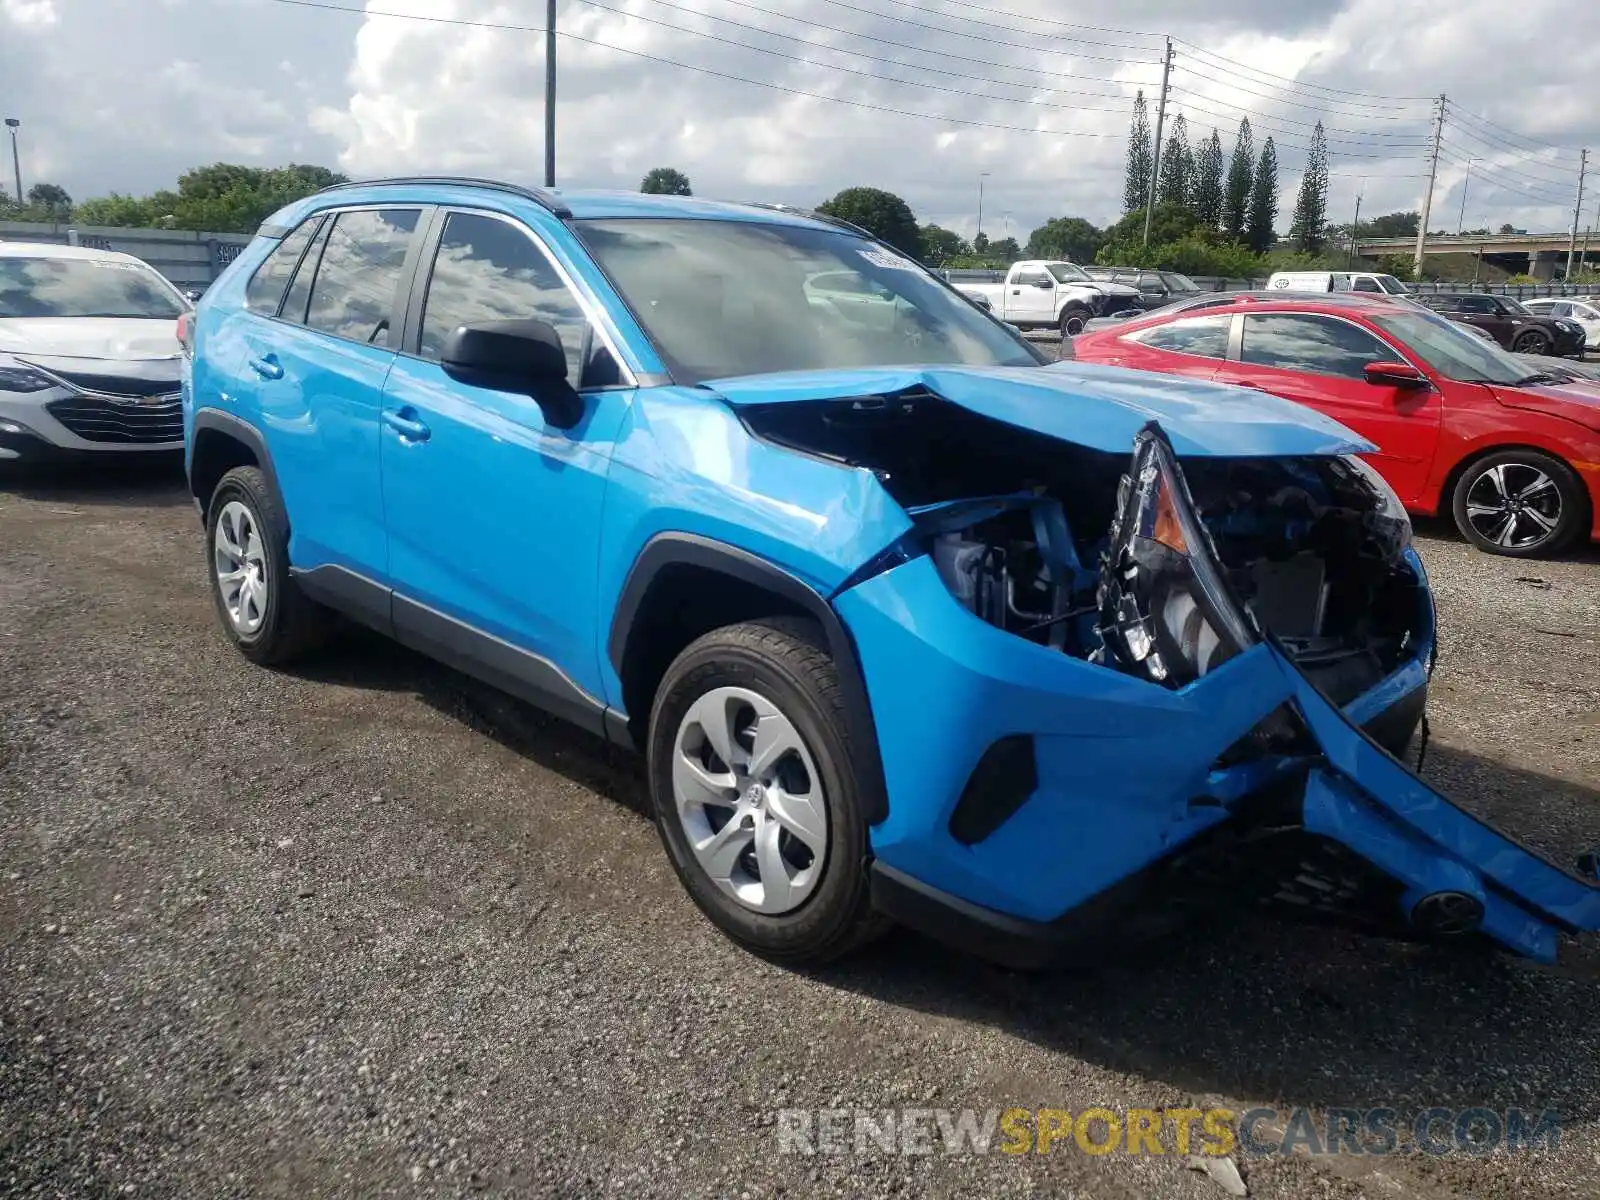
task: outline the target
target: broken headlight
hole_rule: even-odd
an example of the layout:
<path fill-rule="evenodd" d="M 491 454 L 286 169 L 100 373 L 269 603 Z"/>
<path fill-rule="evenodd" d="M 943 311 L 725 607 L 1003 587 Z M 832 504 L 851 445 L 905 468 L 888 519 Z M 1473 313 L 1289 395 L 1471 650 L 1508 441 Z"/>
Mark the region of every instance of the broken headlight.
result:
<path fill-rule="evenodd" d="M 1170 687 L 1180 687 L 1200 677 L 1261 638 L 1244 608 L 1235 601 L 1221 575 L 1209 533 L 1203 528 L 1169 443 L 1157 424 L 1151 423 L 1137 437 L 1131 467 L 1119 490 L 1119 512 L 1103 565 L 1098 595 L 1103 661 Z"/>
<path fill-rule="evenodd" d="M 1396 556 L 1411 545 L 1412 527 L 1409 515 L 1398 495 L 1377 470 L 1359 456 L 1347 455 L 1340 460 L 1350 471 L 1356 481 L 1370 496 L 1374 506 L 1369 526 L 1384 549 L 1386 558 Z"/>

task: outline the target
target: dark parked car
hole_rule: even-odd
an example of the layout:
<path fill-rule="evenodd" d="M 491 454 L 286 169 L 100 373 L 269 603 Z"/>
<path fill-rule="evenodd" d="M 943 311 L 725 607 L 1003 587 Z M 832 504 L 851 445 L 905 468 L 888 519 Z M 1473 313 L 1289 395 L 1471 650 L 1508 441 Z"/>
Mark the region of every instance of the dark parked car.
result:
<path fill-rule="evenodd" d="M 1582 357 L 1586 331 L 1574 320 L 1535 314 L 1511 297 L 1482 294 L 1441 294 L 1437 295 L 1420 295 L 1416 298 L 1427 307 L 1453 321 L 1479 329 L 1489 334 L 1503 347 L 1518 353 Z"/>
<path fill-rule="evenodd" d="M 1114 266 L 1084 268 L 1094 280 L 1128 285 L 1136 288 L 1139 293 L 1138 307 L 1145 312 L 1173 302 L 1201 294 L 1203 290 L 1192 280 L 1179 272 Z"/>

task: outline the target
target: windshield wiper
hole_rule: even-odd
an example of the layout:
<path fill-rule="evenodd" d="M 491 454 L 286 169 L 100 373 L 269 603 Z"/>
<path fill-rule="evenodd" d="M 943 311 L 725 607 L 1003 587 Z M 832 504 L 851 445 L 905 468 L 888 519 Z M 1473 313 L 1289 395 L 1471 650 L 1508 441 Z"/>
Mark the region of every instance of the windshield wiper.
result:
<path fill-rule="evenodd" d="M 1520 378 L 1510 385 L 1520 387 L 1543 383 L 1558 383 L 1563 382 L 1562 377 L 1548 372 L 1539 372 Z"/>

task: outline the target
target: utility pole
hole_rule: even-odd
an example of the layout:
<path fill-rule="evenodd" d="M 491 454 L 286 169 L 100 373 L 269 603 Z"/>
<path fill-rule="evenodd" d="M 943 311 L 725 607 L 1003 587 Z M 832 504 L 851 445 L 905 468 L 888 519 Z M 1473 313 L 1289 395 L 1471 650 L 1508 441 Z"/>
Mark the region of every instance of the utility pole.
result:
<path fill-rule="evenodd" d="M 1430 164 L 1429 179 L 1420 221 L 1413 266 L 1414 277 L 1421 279 L 1431 207 L 1438 166 L 1440 146 L 1447 102 L 1447 97 L 1442 93 L 1438 102 Z"/>
<path fill-rule="evenodd" d="M 20 125 L 20 119 L 8 117 L 3 120 L 10 133 L 13 153 L 13 162 L 16 193 L 15 200 L 19 208 L 23 205 L 24 200 L 20 170 L 20 161 L 18 149 L 18 129 Z"/>
<path fill-rule="evenodd" d="M 974 243 L 982 234 L 982 227 L 984 180 L 990 172 L 980 172 L 979 181 L 977 219 L 977 228 Z"/>
<path fill-rule="evenodd" d="M 1163 65 L 1163 76 L 1153 144 L 1151 180 L 1148 191 L 1142 244 L 1144 248 L 1148 248 L 1153 210 L 1156 200 L 1161 160 L 1164 119 L 1169 90 L 1170 76 L 1174 53 L 1171 38 L 1167 36 Z"/>
<path fill-rule="evenodd" d="M 1570 279 L 1577 245 L 1577 235 L 1581 216 L 1588 152 L 1586 148 L 1581 151 L 1579 174 L 1576 199 L 1569 243 L 1569 250 L 1567 258 L 1564 279 Z"/>
<path fill-rule="evenodd" d="M 1347 266 L 1353 267 L 1356 253 L 1359 225 L 1359 217 L 1364 191 L 1365 178 L 1362 178 L 1358 185 L 1358 193 L 1356 198 L 1354 215 L 1351 228 Z"/>
<path fill-rule="evenodd" d="M 1469 157 L 1467 164 L 1460 209 L 1458 216 L 1458 224 L 1457 237 L 1461 236 L 1464 224 L 1464 214 L 1470 182 L 1473 159 Z"/>
<path fill-rule="evenodd" d="M 556 0 L 547 0 L 546 59 L 545 86 L 545 186 L 552 189 L 555 185 L 556 35 Z"/>

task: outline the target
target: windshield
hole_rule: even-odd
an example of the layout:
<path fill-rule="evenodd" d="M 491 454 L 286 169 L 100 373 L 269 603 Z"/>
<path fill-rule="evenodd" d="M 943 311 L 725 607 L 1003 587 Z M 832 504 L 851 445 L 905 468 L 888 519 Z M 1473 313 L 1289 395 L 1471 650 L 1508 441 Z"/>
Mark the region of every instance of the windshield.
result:
<path fill-rule="evenodd" d="M 82 318 L 87 317 L 175 319 L 185 308 L 175 292 L 155 272 L 139 264 L 110 260 L 14 257 L 0 257 L 0 318 Z"/>
<path fill-rule="evenodd" d="M 1045 267 L 1058 282 L 1092 282 L 1092 277 L 1081 268 L 1071 263 L 1059 262 L 1047 263 Z"/>
<path fill-rule="evenodd" d="M 1391 294 L 1408 294 L 1410 289 L 1402 282 L 1392 275 L 1378 275 L 1377 280 L 1384 292 Z"/>
<path fill-rule="evenodd" d="M 1373 315 L 1372 322 L 1403 343 L 1431 369 L 1448 379 L 1465 382 L 1482 382 L 1511 385 L 1528 378 L 1536 373 L 1528 364 L 1447 319 L 1419 309 L 1414 312 Z"/>
<path fill-rule="evenodd" d="M 1165 281 L 1169 289 L 1173 291 L 1194 292 L 1200 291 L 1199 286 L 1191 279 L 1185 275 L 1175 272 L 1163 272 L 1162 277 Z"/>
<path fill-rule="evenodd" d="M 1513 314 L 1529 316 L 1533 315 L 1520 301 L 1510 297 L 1500 297 L 1501 301 L 1505 308 Z"/>
<path fill-rule="evenodd" d="M 727 377 L 798 370 L 932 364 L 1035 366 L 1046 360 L 1019 336 L 898 252 L 842 231 L 759 222 L 688 219 L 627 218 L 574 221 L 575 229 L 663 357 L 675 381 L 686 384 Z"/>

